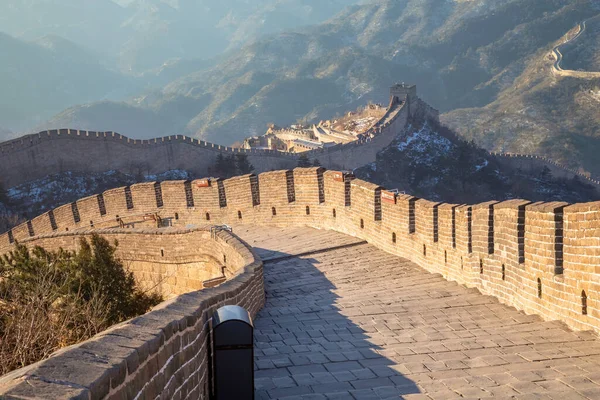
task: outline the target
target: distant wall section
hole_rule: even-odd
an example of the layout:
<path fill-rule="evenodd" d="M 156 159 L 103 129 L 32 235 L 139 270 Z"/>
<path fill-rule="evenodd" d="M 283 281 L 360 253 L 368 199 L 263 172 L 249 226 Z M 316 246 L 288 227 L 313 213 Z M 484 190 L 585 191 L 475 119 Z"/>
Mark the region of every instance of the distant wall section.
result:
<path fill-rule="evenodd" d="M 574 37 L 559 45 L 553 48 L 552 55 L 555 60 L 552 70 L 553 74 L 558 76 L 585 79 L 596 79 L 600 78 L 600 71 L 564 70 L 561 65 L 564 58 L 564 54 L 577 47 L 577 40 L 581 35 L 586 34 L 586 30 L 588 26 L 592 26 L 600 23 L 600 15 L 582 22 L 578 27 L 578 32 Z"/>
<path fill-rule="evenodd" d="M 238 149 L 217 145 L 180 135 L 147 140 L 135 140 L 113 132 L 98 132 L 62 129 L 40 132 L 9 141 L 0 143 L 0 179 L 7 188 L 50 175 L 68 171 L 97 173 L 114 170 L 132 174 L 156 174 L 175 169 L 185 170 L 196 176 L 212 176 L 217 155 L 222 153 L 227 155 L 241 153 L 246 154 L 257 173 L 280 169 L 288 169 L 297 166 L 299 155 L 270 150 Z M 377 132 L 370 138 L 363 138 L 357 141 L 304 153 L 311 159 L 318 159 L 324 167 L 350 170 L 374 161 L 377 153 L 390 144 L 397 135 L 402 132 L 410 118 L 418 113 L 438 119 L 439 113 L 415 96 L 404 98 L 401 103 L 391 100 L 390 109 L 377 125 Z"/>
<path fill-rule="evenodd" d="M 545 166 L 549 169 L 553 177 L 556 178 L 572 179 L 576 176 L 583 181 L 595 186 L 600 187 L 600 181 L 584 174 L 576 170 L 568 168 L 550 160 L 539 156 L 507 153 L 499 153 L 491 152 L 490 154 L 495 157 L 498 162 L 509 168 L 514 170 L 519 169 L 525 172 L 532 172 L 542 170 Z"/>
<path fill-rule="evenodd" d="M 103 172 L 114 170 L 134 174 L 138 173 L 153 174 L 176 169 L 186 170 L 199 176 L 209 175 L 219 153 L 233 154 L 240 152 L 245 153 L 258 172 L 291 167 L 297 165 L 297 156 L 270 151 L 251 151 L 220 146 L 179 135 L 149 140 L 134 140 L 113 132 L 92 132 L 67 129 L 60 129 L 38 133 L 0 144 L 0 179 L 9 187 L 57 173 L 69 171 L 86 172 Z"/>

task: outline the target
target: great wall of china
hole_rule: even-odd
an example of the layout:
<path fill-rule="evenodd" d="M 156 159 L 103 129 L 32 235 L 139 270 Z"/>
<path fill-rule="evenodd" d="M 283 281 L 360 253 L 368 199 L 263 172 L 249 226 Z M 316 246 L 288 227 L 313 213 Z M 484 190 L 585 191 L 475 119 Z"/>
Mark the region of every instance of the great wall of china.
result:
<path fill-rule="evenodd" d="M 436 203 L 406 195 L 398 195 L 347 173 L 316 168 L 295 168 L 297 155 L 226 148 L 180 136 L 145 141 L 129 139 L 118 134 L 59 130 L 32 135 L 0 145 L 0 166 L 9 186 L 49 174 L 70 170 L 97 171 L 120 169 L 126 172 L 142 165 L 151 173 L 180 168 L 200 174 L 206 171 L 219 152 L 245 152 L 258 170 L 283 169 L 227 179 L 207 179 L 142 183 L 114 189 L 51 210 L 0 235 L 0 255 L 12 250 L 17 242 L 30 246 L 40 245 L 48 249 L 77 249 L 79 238 L 96 233 L 119 241 L 118 256 L 125 261 L 143 287 L 156 289 L 168 300 L 144 315 L 115 326 L 88 341 L 56 352 L 48 359 L 0 377 L 0 398 L 42 397 L 99 399 L 184 398 L 210 398 L 210 351 L 208 344 L 211 316 L 221 305 L 236 304 L 245 307 L 254 318 L 265 303 L 263 261 L 251 247 L 234 234 L 241 226 L 276 227 L 289 230 L 304 227 L 340 232 L 392 255 L 403 257 L 431 272 L 496 298 L 502 303 L 549 320 L 560 320 L 572 329 L 600 331 L 600 288 L 597 277 L 600 260 L 600 202 L 583 204 L 549 203 L 515 200 L 469 205 Z M 391 143 L 414 115 L 437 119 L 438 112 L 409 93 L 404 98 L 392 96 L 388 113 L 371 139 L 309 154 L 326 164 L 350 169 L 374 160 L 376 153 Z M 581 175 L 538 157 L 492 154 L 515 168 L 534 169 L 548 165 L 554 175 L 568 178 Z M 233 227 L 233 233 L 219 227 L 222 223 Z"/>
<path fill-rule="evenodd" d="M 0 168 L 5 186 L 10 187 L 51 174 L 67 171 L 90 172 L 103 172 L 113 170 L 131 173 L 140 171 L 146 174 L 153 174 L 175 169 L 186 170 L 197 176 L 209 175 L 219 153 L 245 153 L 257 172 L 296 167 L 299 155 L 269 150 L 241 149 L 217 145 L 180 135 L 147 140 L 134 140 L 113 132 L 95 132 L 61 129 L 42 132 L 6 142 L 0 144 Z M 350 170 L 374 161 L 377 153 L 390 144 L 405 127 L 409 118 L 417 112 L 429 113 L 432 118 L 437 118 L 437 112 L 416 97 L 416 90 L 414 96 L 407 96 L 404 102 L 392 96 L 389 110 L 377 126 L 378 133 L 373 137 L 306 153 L 309 157 L 318 159 L 324 167 Z"/>
<path fill-rule="evenodd" d="M 591 24 L 596 24 L 600 23 L 600 14 L 581 23 L 577 27 L 578 30 L 574 37 L 567 39 L 552 49 L 552 55 L 555 60 L 552 70 L 553 74 L 558 76 L 579 78 L 582 79 L 596 79 L 600 78 L 600 71 L 584 71 L 566 70 L 562 68 L 561 64 L 563 60 L 563 54 L 576 46 L 577 39 L 585 33 L 588 25 Z"/>
<path fill-rule="evenodd" d="M 495 157 L 500 162 L 514 169 L 520 169 L 524 171 L 538 171 L 546 167 L 549 169 L 553 177 L 558 178 L 572 179 L 576 176 L 582 180 L 597 187 L 600 187 L 600 180 L 593 178 L 590 174 L 581 172 L 575 169 L 567 167 L 547 158 L 541 156 L 512 153 L 508 153 L 490 152 L 489 154 Z"/>
<path fill-rule="evenodd" d="M 500 302 L 548 320 L 560 320 L 573 329 L 600 331 L 600 288 L 598 281 L 600 258 L 600 203 L 577 204 L 532 202 L 517 200 L 470 205 L 440 204 L 406 195 L 398 195 L 345 173 L 317 168 L 297 168 L 220 180 L 179 181 L 142 183 L 115 189 L 68 204 L 41 215 L 0 236 L 0 254 L 10 251 L 17 242 L 49 248 L 76 248 L 78 236 L 96 232 L 122 241 L 122 254 L 141 263 L 133 263 L 132 270 L 138 279 L 168 280 L 167 295 L 176 295 L 147 314 L 116 326 L 86 342 L 62 350 L 45 360 L 0 378 L 0 397 L 15 398 L 43 396 L 55 398 L 208 398 L 208 358 L 207 339 L 210 315 L 222 304 L 237 304 L 247 308 L 254 317 L 264 303 L 263 262 L 249 246 L 234 235 L 239 226 L 273 226 L 289 229 L 306 226 L 343 233 L 369 243 L 382 251 L 408 259 L 429 271 L 497 298 Z M 219 286 L 195 291 L 199 282 L 192 276 L 190 262 L 199 256 L 209 257 L 228 271 L 226 281 Z M 234 233 L 210 228 L 216 224 L 230 224 Z M 160 215 L 162 228 L 142 216 Z M 184 264 L 171 275 L 163 264 Z"/>
<path fill-rule="evenodd" d="M 144 140 L 131 139 L 114 132 L 96 132 L 67 129 L 46 131 L 0 143 L 0 169 L 4 186 L 11 187 L 52 174 L 68 171 L 81 172 L 105 172 L 113 170 L 129 173 L 156 174 L 175 169 L 185 170 L 196 176 L 210 176 L 218 153 L 234 154 L 244 152 L 258 173 L 278 169 L 288 169 L 297 166 L 299 154 L 287 153 L 269 150 L 240 149 L 217 145 L 180 135 Z M 312 159 L 318 159 L 322 166 L 330 169 L 351 170 L 375 161 L 377 153 L 389 145 L 407 126 L 407 122 L 417 115 L 421 118 L 439 120 L 439 112 L 417 97 L 416 88 L 412 86 L 405 88 L 393 88 L 388 111 L 361 140 L 303 153 Z M 555 176 L 569 178 L 577 176 L 594 185 L 600 185 L 599 181 L 574 170 L 569 169 L 542 157 L 512 154 L 490 153 L 506 165 L 515 168 L 527 169 L 549 167 Z"/>

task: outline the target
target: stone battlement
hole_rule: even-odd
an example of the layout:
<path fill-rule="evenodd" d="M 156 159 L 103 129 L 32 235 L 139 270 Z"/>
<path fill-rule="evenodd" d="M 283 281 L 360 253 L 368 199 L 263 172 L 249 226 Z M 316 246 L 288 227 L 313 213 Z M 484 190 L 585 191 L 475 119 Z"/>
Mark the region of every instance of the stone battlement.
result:
<path fill-rule="evenodd" d="M 600 260 L 600 250 L 596 251 L 593 243 L 600 243 L 600 226 L 595 226 L 596 219 L 600 222 L 600 203 L 569 204 L 535 203 L 514 200 L 473 205 L 438 204 L 406 195 L 394 195 L 375 185 L 335 171 L 326 171 L 321 168 L 297 169 L 246 175 L 224 180 L 169 181 L 160 183 L 149 182 L 110 190 L 57 208 L 20 225 L 0 236 L 0 252 L 8 251 L 15 241 L 30 241 L 33 237 L 82 229 L 117 227 L 117 217 L 136 227 L 142 213 L 157 213 L 175 227 L 191 224 L 240 223 L 288 225 L 305 225 L 336 230 L 366 239 L 386 249 L 440 270 L 449 277 L 485 289 L 494 287 L 496 275 L 491 273 L 500 264 L 511 267 L 510 274 L 538 273 L 558 292 L 593 281 L 592 276 L 577 282 L 568 280 L 575 274 L 579 279 L 586 273 L 595 273 L 594 260 Z M 578 315 L 576 306 L 563 316 L 573 328 L 600 328 L 596 317 Z M 547 303 L 556 300 L 550 296 L 541 301 L 530 304 L 534 312 L 554 318 L 558 316 Z M 491 268 L 490 274 L 473 274 L 471 270 L 478 269 L 480 259 Z M 463 258 L 463 269 L 458 271 L 450 267 L 457 258 Z M 392 232 L 396 233 L 398 243 L 393 247 L 387 242 Z M 422 249 L 420 245 L 428 247 L 426 258 L 412 252 Z M 448 256 L 447 263 L 437 264 L 440 251 Z M 543 272 L 528 268 L 543 265 L 547 267 Z M 564 272 L 559 274 L 552 273 L 562 265 Z M 585 254 L 579 254 L 578 250 L 589 245 Z M 560 314 L 569 308 L 562 304 Z M 405 248 L 412 243 L 417 249 Z M 596 290 L 592 285 L 587 291 Z"/>
<path fill-rule="evenodd" d="M 174 227 L 227 223 L 235 228 L 236 224 L 268 225 L 283 227 L 307 226 L 338 231 L 367 241 L 385 251 L 408 259 L 428 270 L 497 298 L 501 302 L 548 320 L 559 320 L 576 330 L 600 330 L 600 289 L 596 283 L 600 258 L 600 202 L 583 204 L 549 203 L 515 200 L 468 205 L 437 203 L 407 195 L 397 195 L 371 183 L 356 179 L 351 175 L 319 168 L 298 168 L 218 180 L 175 181 L 158 183 L 144 183 L 110 190 L 52 210 L 0 236 L 0 254 L 10 250 L 16 241 L 31 243 L 89 233 L 91 226 L 114 230 L 118 217 L 139 228 L 139 214 L 157 213 Z M 147 377 L 159 369 L 168 381 L 174 372 L 167 360 L 204 332 L 207 310 L 218 303 L 250 304 L 254 314 L 261 305 L 260 263 L 254 259 L 250 250 L 239 244 L 234 247 L 243 253 L 237 268 L 246 271 L 215 289 L 208 289 L 179 296 L 161 310 L 155 311 L 114 329 L 124 329 L 141 344 L 148 342 L 159 354 Z M 121 357 L 110 353 L 110 363 L 94 372 L 82 385 L 96 398 L 106 395 L 106 390 L 95 392 L 101 383 L 136 394 L 146 386 L 137 377 L 123 379 L 130 367 Z M 55 357 L 71 357 L 88 344 L 83 344 L 61 352 L 38 365 L 37 376 L 44 376 L 44 363 L 56 363 Z M 158 257 L 159 245 L 145 246 L 146 238 L 141 237 L 134 251 Z M 205 368 L 205 350 L 195 348 L 189 357 L 195 360 L 193 370 Z M 152 334 L 142 338 L 133 333 L 130 324 L 150 326 Z M 103 334 L 90 342 L 110 351 L 110 342 L 102 342 L 108 335 Z M 25 372 L 18 372 L 0 380 L 0 387 L 14 383 L 13 378 Z M 171 393 L 159 385 L 153 394 Z M 177 366 L 187 365 L 188 355 L 179 359 Z M 177 381 L 188 382 L 188 371 Z M 202 379 L 193 385 L 206 385 L 203 371 Z M 186 383 L 185 390 L 197 390 Z"/>
<path fill-rule="evenodd" d="M 600 186 L 600 180 L 596 179 L 589 174 L 585 174 L 575 169 L 563 165 L 542 156 L 512 153 L 489 152 L 489 154 L 497 159 L 497 160 L 514 169 L 519 168 L 524 171 L 548 167 L 554 177 L 571 179 L 576 176 L 586 182 L 596 186 Z"/>
<path fill-rule="evenodd" d="M 131 256 L 137 264 L 132 269 L 137 279 L 144 283 L 144 277 L 150 275 L 150 280 L 154 281 L 153 272 L 181 294 L 162 303 L 144 315 L 114 326 L 85 342 L 60 350 L 47 359 L 0 377 L 0 398 L 13 398 L 32 397 L 54 399 L 74 398 L 87 399 L 116 398 L 154 398 L 158 395 L 168 398 L 208 398 L 209 378 L 209 352 L 207 348 L 210 319 L 216 310 L 225 305 L 239 305 L 247 309 L 253 318 L 265 302 L 262 269 L 262 263 L 251 248 L 227 231 L 211 232 L 209 228 L 182 229 L 124 229 L 114 228 L 94 231 L 110 239 L 119 239 L 118 254 L 131 266 Z M 230 272 L 227 281 L 219 286 L 197 290 L 198 280 L 192 275 L 203 272 L 197 265 L 189 265 L 189 258 L 199 255 L 207 255 L 222 262 Z M 75 249 L 79 236 L 88 236 L 92 230 L 81 230 L 76 232 L 57 232 L 24 240 L 29 245 L 39 245 L 52 249 L 58 248 Z M 172 294 L 164 285 L 156 284 L 167 295 Z M 141 260 L 152 269 L 138 268 Z M 164 276 L 170 267 L 172 276 Z"/>
<path fill-rule="evenodd" d="M 116 240 L 119 244 L 116 251 L 116 255 L 134 275 L 143 290 L 158 292 L 166 299 L 208 287 L 203 283 L 218 279 L 225 280 L 235 277 L 244 264 L 237 252 L 229 252 L 227 258 L 223 245 L 217 241 L 211 239 L 210 227 L 187 228 L 181 227 L 151 228 L 147 225 L 157 225 L 154 221 L 138 217 L 120 217 L 123 228 L 111 221 L 107 221 L 86 229 L 79 228 L 68 231 L 58 231 L 29 238 L 19 242 L 28 246 L 40 246 L 48 250 L 55 251 L 62 249 L 73 251 L 79 249 L 79 239 L 83 237 L 88 238 L 93 233 L 98 233 L 112 242 Z M 167 218 L 163 223 L 167 226 L 170 222 Z M 110 226 L 102 229 L 101 225 Z"/>
<path fill-rule="evenodd" d="M 232 154 L 245 153 L 257 172 L 293 167 L 297 165 L 299 154 L 273 150 L 232 148 L 198 140 L 184 135 L 175 135 L 145 140 L 136 140 L 114 132 L 102 132 L 60 129 L 40 132 L 0 143 L 0 166 L 3 184 L 8 188 L 52 174 L 61 173 L 66 171 L 96 173 L 114 170 L 134 174 L 138 173 L 155 174 L 176 169 L 185 170 L 198 176 L 209 175 L 219 153 Z M 353 169 L 374 161 L 377 153 L 390 144 L 397 135 L 403 131 L 411 115 L 420 110 L 424 114 L 437 119 L 439 114 L 419 100 L 411 107 L 391 102 L 387 113 L 368 134 L 356 141 L 304 152 L 310 159 L 318 159 L 323 167 L 348 170 Z"/>
<path fill-rule="evenodd" d="M 0 143 L 0 165 L 2 183 L 8 188 L 49 175 L 68 171 L 77 172 L 99 173 L 114 170 L 134 174 L 141 173 L 156 174 L 175 169 L 185 170 L 198 176 L 209 175 L 219 153 L 232 154 L 245 153 L 257 172 L 296 167 L 300 154 L 258 149 L 241 149 L 218 145 L 182 135 L 177 135 L 145 140 L 132 139 L 114 132 L 102 132 L 62 129 L 45 131 Z M 393 101 L 396 97 L 392 96 L 388 110 L 380 120 L 357 140 L 303 153 L 312 159 L 318 159 L 325 168 L 351 170 L 375 161 L 377 153 L 389 145 L 406 127 L 411 117 L 439 120 L 439 111 L 417 97 L 411 101 L 409 95 L 414 88 L 408 85 L 403 89 L 405 98 L 399 103 Z M 496 153 L 489 153 L 512 167 L 538 168 L 549 167 L 554 176 L 570 178 L 577 176 L 594 185 L 600 186 L 599 180 L 539 156 Z"/>

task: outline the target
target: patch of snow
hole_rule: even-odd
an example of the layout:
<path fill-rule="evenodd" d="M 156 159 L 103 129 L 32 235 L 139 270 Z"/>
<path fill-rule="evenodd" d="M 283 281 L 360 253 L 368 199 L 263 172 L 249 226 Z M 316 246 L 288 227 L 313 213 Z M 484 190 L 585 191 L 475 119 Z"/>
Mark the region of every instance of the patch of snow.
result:
<path fill-rule="evenodd" d="M 489 165 L 489 161 L 486 159 L 484 159 L 482 164 L 475 166 L 476 171 L 479 171 L 484 168 L 488 166 Z"/>
<path fill-rule="evenodd" d="M 431 151 L 435 151 L 443 153 L 450 151 L 453 145 L 451 141 L 444 137 L 432 131 L 428 125 L 424 125 L 420 130 L 409 135 L 404 142 L 398 144 L 397 149 L 400 151 L 404 151 L 410 148 L 410 150 L 419 153 L 426 153 Z"/>
<path fill-rule="evenodd" d="M 144 178 L 145 181 L 154 181 L 175 180 L 185 180 L 190 178 L 190 177 L 187 171 L 179 170 L 172 170 L 157 174 L 153 174 L 145 175 Z"/>
<path fill-rule="evenodd" d="M 98 193 L 107 188 L 133 184 L 137 181 L 133 175 L 123 174 L 113 170 L 102 173 L 80 173 L 66 172 L 49 176 L 8 189 L 6 193 L 12 203 L 18 204 L 22 212 L 31 211 L 31 207 L 40 207 L 41 210 L 45 210 L 47 206 L 54 206 L 72 201 Z M 186 180 L 190 178 L 186 170 L 171 170 L 160 174 L 144 176 L 144 180 L 149 181 L 178 180 Z"/>
<path fill-rule="evenodd" d="M 418 139 L 420 134 L 421 134 L 422 130 L 417 132 L 413 132 L 410 136 L 407 137 L 405 141 L 398 144 L 397 149 L 400 151 L 404 151 L 414 140 Z"/>

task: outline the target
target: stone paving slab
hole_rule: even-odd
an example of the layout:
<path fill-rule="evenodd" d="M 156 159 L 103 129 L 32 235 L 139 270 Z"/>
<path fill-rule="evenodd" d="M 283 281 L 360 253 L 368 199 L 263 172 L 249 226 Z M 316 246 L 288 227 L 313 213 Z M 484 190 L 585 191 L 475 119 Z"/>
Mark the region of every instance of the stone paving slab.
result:
<path fill-rule="evenodd" d="M 531 399 L 600 399 L 600 342 L 592 332 L 572 332 L 561 322 L 548 322 L 500 304 L 496 299 L 448 281 L 404 259 L 388 254 L 368 244 L 357 244 L 355 239 L 339 233 L 308 228 L 259 228 L 240 226 L 233 231 L 266 256 L 303 254 L 312 249 L 321 251 L 314 254 L 266 262 L 264 267 L 267 302 L 255 321 L 255 386 L 257 399 L 376 399 L 399 398 L 411 399 L 498 398 Z M 347 243 L 353 246 L 324 252 L 323 243 L 333 248 Z"/>
<path fill-rule="evenodd" d="M 350 246 L 365 243 L 363 240 L 339 233 L 330 231 L 312 229 L 304 227 L 277 228 L 275 227 L 258 227 L 239 225 L 233 228 L 235 234 L 239 236 L 254 248 L 263 260 L 277 259 L 286 256 L 303 254 L 313 252 L 317 252 L 336 247 Z M 307 228 L 311 231 L 311 236 L 306 236 Z"/>

